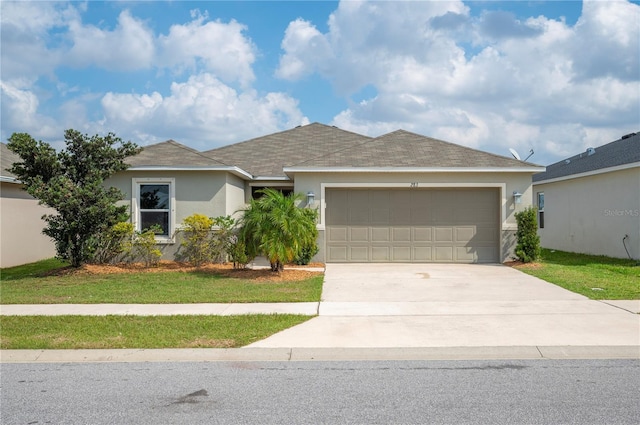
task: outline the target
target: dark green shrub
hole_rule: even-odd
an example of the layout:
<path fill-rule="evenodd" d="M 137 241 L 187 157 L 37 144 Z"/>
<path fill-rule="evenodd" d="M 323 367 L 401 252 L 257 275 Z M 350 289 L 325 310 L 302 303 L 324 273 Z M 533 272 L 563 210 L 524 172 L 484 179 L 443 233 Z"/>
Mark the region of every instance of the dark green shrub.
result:
<path fill-rule="evenodd" d="M 318 246 L 314 242 L 314 244 L 302 247 L 297 256 L 293 259 L 294 264 L 299 265 L 305 265 L 309 264 L 312 258 L 317 254 L 319 250 Z"/>
<path fill-rule="evenodd" d="M 528 207 L 528 208 L 515 214 L 518 227 L 516 234 L 517 242 L 515 253 L 518 259 L 524 262 L 530 262 L 534 261 L 540 257 L 541 250 L 540 243 L 540 239 L 537 233 L 537 210 L 533 207 Z"/>

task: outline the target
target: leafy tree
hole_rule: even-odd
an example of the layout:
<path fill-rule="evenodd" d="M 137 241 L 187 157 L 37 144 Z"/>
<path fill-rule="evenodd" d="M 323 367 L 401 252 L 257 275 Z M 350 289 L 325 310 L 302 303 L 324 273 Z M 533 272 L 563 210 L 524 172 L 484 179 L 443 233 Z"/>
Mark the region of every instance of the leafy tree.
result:
<path fill-rule="evenodd" d="M 116 202 L 123 198 L 123 194 L 115 188 L 106 188 L 103 184 L 106 179 L 115 173 L 127 169 L 124 159 L 141 151 L 136 145 L 130 142 L 123 142 L 111 132 L 103 137 L 97 135 L 90 137 L 70 128 L 65 133 L 66 150 L 58 152 L 48 144 L 34 139 L 27 133 L 14 133 L 9 139 L 8 148 L 19 156 L 23 162 L 15 162 L 10 171 L 17 176 L 28 193 L 39 200 L 40 204 L 53 208 L 58 213 L 42 216 L 47 223 L 43 232 L 55 241 L 58 258 L 70 261 L 73 266 L 78 267 L 92 258 L 91 240 L 117 223 L 127 219 L 127 206 L 116 206 Z"/>
<path fill-rule="evenodd" d="M 302 249 L 316 243 L 317 235 L 316 222 L 317 212 L 314 210 L 298 208 L 295 204 L 304 197 L 300 194 L 292 194 L 285 196 L 279 191 L 269 188 L 259 191 L 264 196 L 251 202 L 243 217 L 240 221 L 242 227 L 241 236 L 246 245 L 248 254 L 262 253 L 269 259 L 272 271 L 281 272 L 284 268 L 284 264 L 292 261 L 300 253 Z"/>
<path fill-rule="evenodd" d="M 537 211 L 534 207 L 530 207 L 515 214 L 518 229 L 516 233 L 517 243 L 515 252 L 518 259 L 524 262 L 532 262 L 539 258 L 541 253 L 540 240 L 539 236 L 537 234 Z"/>

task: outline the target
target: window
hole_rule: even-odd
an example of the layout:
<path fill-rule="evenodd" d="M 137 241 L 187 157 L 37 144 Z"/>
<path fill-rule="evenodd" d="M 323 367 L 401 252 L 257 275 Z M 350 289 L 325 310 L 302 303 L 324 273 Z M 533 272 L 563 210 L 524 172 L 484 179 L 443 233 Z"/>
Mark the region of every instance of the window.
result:
<path fill-rule="evenodd" d="M 155 225 L 159 226 L 162 230 L 157 234 L 158 240 L 170 240 L 172 236 L 174 228 L 174 179 L 163 178 L 155 179 L 139 179 L 133 179 L 134 209 L 133 217 L 136 230 L 143 231 L 148 229 Z"/>
<path fill-rule="evenodd" d="M 293 194 L 293 188 L 291 187 L 284 187 L 262 186 L 253 186 L 252 185 L 251 190 L 252 199 L 259 199 L 263 195 L 257 191 L 259 191 L 268 188 L 274 189 L 279 191 L 283 193 L 284 196 L 289 196 L 292 192 Z"/>
<path fill-rule="evenodd" d="M 538 220 L 539 228 L 544 228 L 544 192 L 538 192 L 537 194 L 538 216 Z"/>

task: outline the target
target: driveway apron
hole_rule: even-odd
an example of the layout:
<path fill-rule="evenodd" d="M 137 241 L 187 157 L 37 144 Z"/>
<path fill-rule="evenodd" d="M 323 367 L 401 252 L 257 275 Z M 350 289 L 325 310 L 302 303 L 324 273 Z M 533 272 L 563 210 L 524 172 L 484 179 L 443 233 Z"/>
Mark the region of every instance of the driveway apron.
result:
<path fill-rule="evenodd" d="M 491 347 L 514 346 L 640 346 L 640 316 L 612 305 L 592 300 L 503 265 L 439 264 L 327 264 L 318 317 L 253 344 L 252 347 L 360 348 L 417 347 Z"/>

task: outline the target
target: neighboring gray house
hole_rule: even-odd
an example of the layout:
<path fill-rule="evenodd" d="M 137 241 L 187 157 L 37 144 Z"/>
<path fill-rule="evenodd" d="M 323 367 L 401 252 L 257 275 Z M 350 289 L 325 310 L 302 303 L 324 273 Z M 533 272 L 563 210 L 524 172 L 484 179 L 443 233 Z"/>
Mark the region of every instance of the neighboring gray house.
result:
<path fill-rule="evenodd" d="M 548 166 L 545 172 L 533 176 L 534 191 L 539 211 L 539 233 L 543 247 L 573 252 L 595 254 L 621 258 L 640 258 L 640 133 L 633 133 L 605 145 L 589 149 L 579 154 Z"/>
<path fill-rule="evenodd" d="M 172 140 L 147 147 L 129 161 L 131 168 L 112 177 L 108 182 L 124 192 L 132 213 L 132 220 L 139 230 L 152 223 L 159 223 L 165 230 L 161 240 L 168 258 L 179 248 L 174 235 L 183 219 L 196 212 L 209 216 L 232 215 L 244 207 L 258 188 L 270 187 L 306 194 L 304 206 L 319 209 L 319 253 L 315 260 L 330 262 L 504 262 L 513 256 L 516 225 L 514 214 L 532 204 L 532 174 L 544 171 L 543 167 L 441 141 L 401 130 L 373 138 L 321 124 L 315 123 L 204 152 L 198 152 Z"/>
<path fill-rule="evenodd" d="M 41 233 L 46 223 L 40 218 L 45 214 L 49 214 L 56 211 L 38 205 L 38 201 L 22 190 L 22 186 L 13 174 L 7 171 L 13 163 L 19 161 L 19 157 L 8 149 L 6 144 L 0 142 L 0 267 L 4 268 L 19 265 L 53 257 L 56 255 L 54 242 L 48 237 Z"/>

